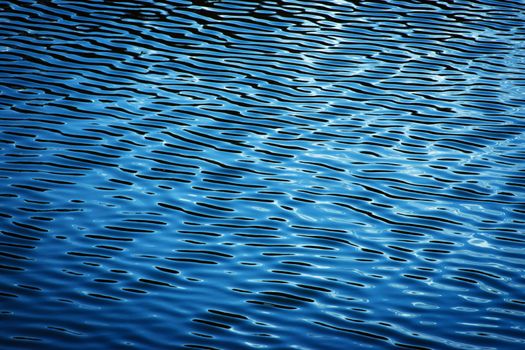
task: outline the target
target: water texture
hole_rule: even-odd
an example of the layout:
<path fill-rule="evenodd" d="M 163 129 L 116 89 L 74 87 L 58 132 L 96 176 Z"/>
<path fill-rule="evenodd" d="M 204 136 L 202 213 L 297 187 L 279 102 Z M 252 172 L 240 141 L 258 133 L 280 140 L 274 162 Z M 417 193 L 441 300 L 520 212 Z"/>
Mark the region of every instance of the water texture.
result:
<path fill-rule="evenodd" d="M 525 349 L 525 2 L 486 0 L 391 1 L 221 0 L 212 1 L 0 0 L 0 349 Z"/>

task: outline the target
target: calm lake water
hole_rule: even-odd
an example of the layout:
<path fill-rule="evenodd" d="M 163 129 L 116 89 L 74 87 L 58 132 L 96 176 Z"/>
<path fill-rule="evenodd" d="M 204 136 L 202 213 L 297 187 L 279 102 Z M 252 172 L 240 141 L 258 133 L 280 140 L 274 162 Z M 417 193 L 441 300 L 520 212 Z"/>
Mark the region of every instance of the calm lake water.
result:
<path fill-rule="evenodd" d="M 525 2 L 486 0 L 385 1 L 331 0 L 163 0 L 119 1 L 99 0 L 0 0 L 0 349 L 310 349 L 525 349 Z"/>

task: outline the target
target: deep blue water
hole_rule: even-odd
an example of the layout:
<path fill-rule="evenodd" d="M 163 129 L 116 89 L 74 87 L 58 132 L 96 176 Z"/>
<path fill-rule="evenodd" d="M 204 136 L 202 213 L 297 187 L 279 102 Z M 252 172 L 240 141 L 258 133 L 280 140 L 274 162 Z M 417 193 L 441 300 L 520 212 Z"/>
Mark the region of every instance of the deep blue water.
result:
<path fill-rule="evenodd" d="M 212 1 L 0 0 L 0 349 L 470 349 L 525 349 L 525 2 L 486 0 L 391 1 L 221 0 Z"/>

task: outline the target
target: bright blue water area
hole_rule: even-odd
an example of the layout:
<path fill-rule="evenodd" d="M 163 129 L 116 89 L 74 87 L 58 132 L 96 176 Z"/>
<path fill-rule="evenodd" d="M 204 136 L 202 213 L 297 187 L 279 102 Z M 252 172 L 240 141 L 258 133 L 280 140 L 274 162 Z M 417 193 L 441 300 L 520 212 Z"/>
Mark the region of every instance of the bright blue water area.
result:
<path fill-rule="evenodd" d="M 476 0 L 396 1 L 217 0 L 213 1 L 0 0 L 0 349 L 454 349 L 525 349 L 525 3 L 521 1 Z"/>

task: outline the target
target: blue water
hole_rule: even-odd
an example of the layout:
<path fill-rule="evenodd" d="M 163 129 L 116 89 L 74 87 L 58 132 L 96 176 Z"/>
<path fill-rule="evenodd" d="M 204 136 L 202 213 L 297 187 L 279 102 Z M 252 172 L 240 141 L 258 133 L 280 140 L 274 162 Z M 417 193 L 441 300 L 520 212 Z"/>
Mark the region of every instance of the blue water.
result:
<path fill-rule="evenodd" d="M 525 1 L 476 0 L 396 1 L 217 0 L 213 1 L 0 0 L 0 349 L 467 349 L 525 349 Z"/>

